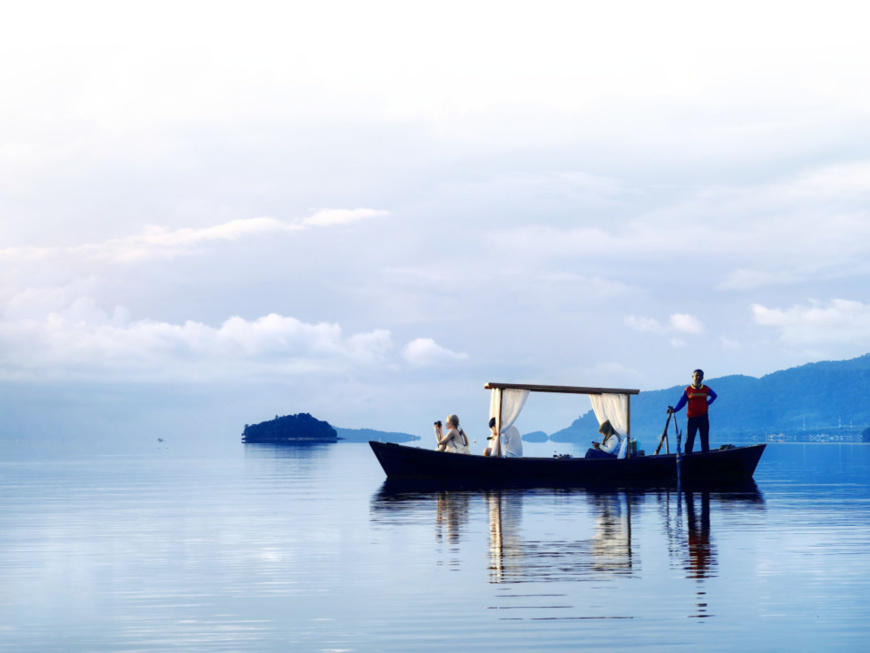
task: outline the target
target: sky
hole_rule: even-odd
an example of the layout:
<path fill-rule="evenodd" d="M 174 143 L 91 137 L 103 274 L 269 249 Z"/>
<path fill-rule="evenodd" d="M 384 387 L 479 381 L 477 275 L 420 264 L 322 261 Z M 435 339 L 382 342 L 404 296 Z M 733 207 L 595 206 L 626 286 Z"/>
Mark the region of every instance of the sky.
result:
<path fill-rule="evenodd" d="M 852 358 L 870 352 L 870 53 L 865 10 L 859 2 L 464 2 L 5 2 L 0 30 L 0 289 L 0 407 L 7 437 L 56 429 L 101 429 L 118 433 L 199 429 L 236 442 L 243 425 L 303 411 L 339 426 L 425 433 L 433 420 L 455 412 L 474 425 L 487 421 L 486 381 L 657 389 L 687 382 L 697 366 L 711 378 L 735 374 L 758 376 L 809 362 Z M 581 402 L 563 413 L 546 408 L 537 415 L 539 429 L 554 432 L 589 407 Z"/>

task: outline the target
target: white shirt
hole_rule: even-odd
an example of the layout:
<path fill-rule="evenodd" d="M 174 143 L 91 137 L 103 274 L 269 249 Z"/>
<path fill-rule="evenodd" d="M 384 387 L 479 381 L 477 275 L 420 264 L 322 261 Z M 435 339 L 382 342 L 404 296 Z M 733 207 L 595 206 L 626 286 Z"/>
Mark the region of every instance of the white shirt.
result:
<path fill-rule="evenodd" d="M 601 443 L 599 447 L 600 450 L 606 453 L 611 453 L 616 454 L 624 436 L 616 432 L 605 440 L 607 441 Z"/>
<path fill-rule="evenodd" d="M 523 457 L 523 446 L 521 436 L 519 432 L 515 426 L 512 426 L 500 435 L 502 457 Z"/>

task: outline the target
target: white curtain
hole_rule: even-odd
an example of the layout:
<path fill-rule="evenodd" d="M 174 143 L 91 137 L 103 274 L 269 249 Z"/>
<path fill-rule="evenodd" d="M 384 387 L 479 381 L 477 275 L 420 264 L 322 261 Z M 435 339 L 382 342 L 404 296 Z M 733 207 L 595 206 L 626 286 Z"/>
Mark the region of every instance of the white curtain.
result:
<path fill-rule="evenodd" d="M 609 420 L 615 431 L 622 436 L 620 448 L 618 454 L 618 458 L 625 458 L 628 446 L 628 407 L 629 395 L 605 393 L 589 395 L 595 415 L 600 424 Z"/>
<path fill-rule="evenodd" d="M 529 390 L 517 389 L 500 389 L 496 388 L 492 390 L 491 397 L 490 418 L 498 416 L 500 402 L 501 406 L 500 434 L 505 433 L 514 423 L 521 412 L 530 392 Z M 503 448 L 499 446 L 500 452 L 500 456 L 504 456 Z"/>
<path fill-rule="evenodd" d="M 497 388 L 492 390 L 491 399 L 490 418 L 498 416 L 499 402 L 499 395 L 501 395 L 501 410 L 500 433 L 503 433 L 514 424 L 522 410 L 529 394 L 529 390 L 517 389 L 499 389 Z"/>

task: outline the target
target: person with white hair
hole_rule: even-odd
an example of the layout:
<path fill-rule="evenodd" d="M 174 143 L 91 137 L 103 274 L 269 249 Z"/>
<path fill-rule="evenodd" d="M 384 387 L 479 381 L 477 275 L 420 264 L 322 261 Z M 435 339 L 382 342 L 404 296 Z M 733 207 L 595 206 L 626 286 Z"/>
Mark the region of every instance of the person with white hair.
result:
<path fill-rule="evenodd" d="M 437 451 L 443 451 L 455 453 L 462 453 L 466 454 L 470 453 L 468 438 L 459 424 L 459 419 L 457 415 L 451 414 L 445 420 L 447 429 L 447 433 L 442 435 L 442 425 L 440 421 L 435 422 L 434 428 L 438 445 Z"/>

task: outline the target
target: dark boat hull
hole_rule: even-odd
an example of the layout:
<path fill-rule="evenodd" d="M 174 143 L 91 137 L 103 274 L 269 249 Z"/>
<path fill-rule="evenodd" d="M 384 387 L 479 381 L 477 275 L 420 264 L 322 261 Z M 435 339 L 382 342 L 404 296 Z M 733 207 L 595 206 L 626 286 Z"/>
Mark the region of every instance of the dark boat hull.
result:
<path fill-rule="evenodd" d="M 389 479 L 435 479 L 497 485 L 574 485 L 669 486 L 677 483 L 677 455 L 641 456 L 621 460 L 611 459 L 561 458 L 496 458 L 440 452 L 395 444 L 370 441 L 369 444 Z M 741 483 L 751 480 L 766 445 L 760 444 L 681 456 L 680 476 L 683 483 L 697 485 Z"/>

